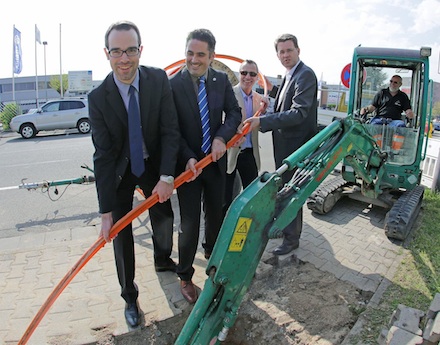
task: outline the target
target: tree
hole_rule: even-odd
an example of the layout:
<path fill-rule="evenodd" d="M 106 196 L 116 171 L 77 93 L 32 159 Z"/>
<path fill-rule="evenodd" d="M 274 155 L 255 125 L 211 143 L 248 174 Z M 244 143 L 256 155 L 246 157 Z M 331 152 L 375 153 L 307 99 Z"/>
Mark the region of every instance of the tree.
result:
<path fill-rule="evenodd" d="M 52 76 L 52 77 L 49 84 L 51 88 L 57 91 L 61 94 L 61 93 L 64 95 L 66 91 L 68 88 L 68 76 L 67 74 L 63 74 L 62 77 L 63 88 L 63 92 L 62 93 L 61 91 L 60 84 L 60 80 L 59 76 Z"/>
<path fill-rule="evenodd" d="M 388 78 L 386 73 L 382 71 L 382 68 L 378 67 L 368 67 L 366 68 L 367 74 L 367 79 L 371 84 L 371 89 L 376 90 L 387 87 L 385 81 Z"/>
<path fill-rule="evenodd" d="M 12 118 L 19 114 L 21 114 L 21 112 L 20 108 L 17 103 L 11 103 L 5 105 L 0 114 L 0 120 L 2 124 L 4 130 L 9 130 L 10 128 L 10 122 Z"/>

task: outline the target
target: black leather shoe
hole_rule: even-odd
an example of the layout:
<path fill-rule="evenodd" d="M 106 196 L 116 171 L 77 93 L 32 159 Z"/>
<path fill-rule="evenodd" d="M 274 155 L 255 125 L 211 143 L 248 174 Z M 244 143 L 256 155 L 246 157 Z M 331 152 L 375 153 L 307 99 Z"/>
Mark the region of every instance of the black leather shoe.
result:
<path fill-rule="evenodd" d="M 133 328 L 139 326 L 139 325 L 141 321 L 141 317 L 137 302 L 133 303 L 126 303 L 125 310 L 125 318 L 128 325 Z"/>
<path fill-rule="evenodd" d="M 168 258 L 168 260 L 164 262 L 155 262 L 155 271 L 158 272 L 163 272 L 167 271 L 176 272 L 176 263 L 170 258 Z"/>
<path fill-rule="evenodd" d="M 284 255 L 289 253 L 293 250 L 298 248 L 299 246 L 299 241 L 300 240 L 292 242 L 284 241 L 281 245 L 274 249 L 272 253 L 276 255 Z"/>

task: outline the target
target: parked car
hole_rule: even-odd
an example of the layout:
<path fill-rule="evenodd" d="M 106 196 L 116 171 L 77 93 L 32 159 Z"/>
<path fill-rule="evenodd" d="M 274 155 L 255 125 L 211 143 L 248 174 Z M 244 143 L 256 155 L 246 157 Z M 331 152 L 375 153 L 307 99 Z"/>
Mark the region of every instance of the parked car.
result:
<path fill-rule="evenodd" d="M 435 130 L 440 131 L 440 122 L 433 122 L 434 128 Z"/>
<path fill-rule="evenodd" d="M 10 124 L 12 130 L 20 134 L 23 138 L 28 139 L 36 136 L 39 131 L 48 130 L 66 129 L 77 128 L 80 133 L 86 134 L 90 132 L 91 128 L 88 116 L 88 104 L 87 99 L 81 98 L 67 98 L 65 99 L 51 100 L 35 111 L 13 117 Z"/>

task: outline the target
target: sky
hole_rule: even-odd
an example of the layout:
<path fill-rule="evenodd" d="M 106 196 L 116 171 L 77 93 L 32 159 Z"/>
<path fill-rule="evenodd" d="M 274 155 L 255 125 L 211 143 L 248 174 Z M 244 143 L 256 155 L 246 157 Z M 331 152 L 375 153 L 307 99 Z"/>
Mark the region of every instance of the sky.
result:
<path fill-rule="evenodd" d="M 276 37 L 284 32 L 294 34 L 298 39 L 301 60 L 313 69 L 318 78 L 330 84 L 339 84 L 343 67 L 351 62 L 355 46 L 419 49 L 422 45 L 432 47 L 430 78 L 440 83 L 439 65 L 440 45 L 440 0 L 346 0 L 281 0 L 259 4 L 251 1 L 235 0 L 184 2 L 174 0 L 150 1 L 133 0 L 128 2 L 109 0 L 103 2 L 78 0 L 61 5 L 59 1 L 45 0 L 20 0 L 3 2 L 0 17 L 0 38 L 8 53 L 2 57 L 0 65 L 0 78 L 12 78 L 12 49 L 14 25 L 21 33 L 23 71 L 15 77 L 44 75 L 44 46 L 35 42 L 35 24 L 40 32 L 41 42 L 46 41 L 46 75 L 92 70 L 94 80 L 102 80 L 111 70 L 103 50 L 105 32 L 111 23 L 121 20 L 129 20 L 138 25 L 142 36 L 143 51 L 140 64 L 164 68 L 184 58 L 186 35 L 195 28 L 206 28 L 212 31 L 217 40 L 216 53 L 256 61 L 263 75 L 275 77 L 284 73 L 284 69 L 277 58 L 273 43 Z M 237 62 L 220 59 L 236 72 L 239 66 Z"/>

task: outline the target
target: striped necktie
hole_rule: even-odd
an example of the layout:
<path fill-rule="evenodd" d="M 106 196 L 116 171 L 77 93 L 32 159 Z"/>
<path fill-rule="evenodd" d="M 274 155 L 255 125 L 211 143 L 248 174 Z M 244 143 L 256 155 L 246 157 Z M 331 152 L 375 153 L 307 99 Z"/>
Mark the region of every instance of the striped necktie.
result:
<path fill-rule="evenodd" d="M 128 110 L 129 143 L 130 149 L 130 154 L 131 170 L 134 175 L 138 177 L 142 175 L 145 170 L 145 166 L 144 162 L 143 153 L 142 141 L 143 139 L 141 125 L 139 105 L 136 99 L 135 91 L 136 91 L 133 85 L 130 85 L 129 92 L 130 96 Z"/>
<path fill-rule="evenodd" d="M 202 132 L 203 136 L 201 149 L 206 155 L 209 151 L 211 146 L 210 134 L 209 111 L 207 97 L 205 85 L 205 77 L 203 76 L 199 79 L 198 98 L 198 103 L 200 112 L 202 128 Z"/>

